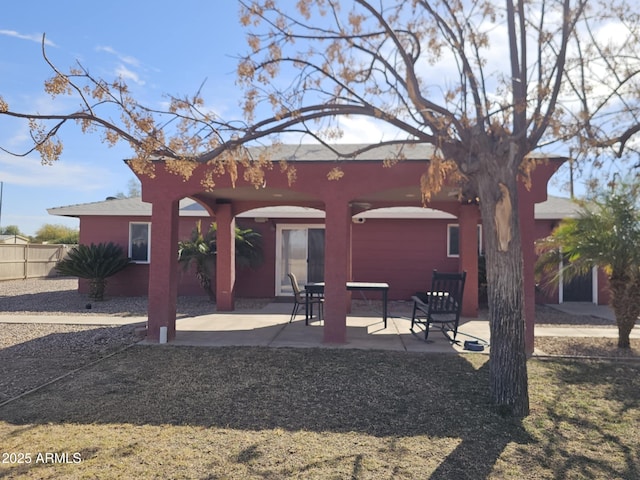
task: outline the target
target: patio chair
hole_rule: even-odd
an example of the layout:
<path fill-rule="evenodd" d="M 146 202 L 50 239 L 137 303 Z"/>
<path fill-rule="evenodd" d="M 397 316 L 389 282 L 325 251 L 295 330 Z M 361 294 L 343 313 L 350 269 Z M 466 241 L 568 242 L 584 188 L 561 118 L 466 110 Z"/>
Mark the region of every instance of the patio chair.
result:
<path fill-rule="evenodd" d="M 301 305 L 305 307 L 305 322 L 308 326 L 309 315 L 306 315 L 308 312 L 310 316 L 313 316 L 313 305 L 318 305 L 318 319 L 322 319 L 322 310 L 324 299 L 322 296 L 307 296 L 306 293 L 301 291 L 294 273 L 289 273 L 288 275 L 290 279 L 294 294 L 294 304 L 289 323 L 291 323 L 297 314 Z"/>
<path fill-rule="evenodd" d="M 432 279 L 432 286 L 430 291 L 425 293 L 417 293 L 411 298 L 414 302 L 411 326 L 412 331 L 415 324 L 424 325 L 426 342 L 432 324 L 437 324 L 444 335 L 450 342 L 457 343 L 456 338 L 461 311 L 466 272 L 458 273 L 440 273 L 434 269 Z"/>

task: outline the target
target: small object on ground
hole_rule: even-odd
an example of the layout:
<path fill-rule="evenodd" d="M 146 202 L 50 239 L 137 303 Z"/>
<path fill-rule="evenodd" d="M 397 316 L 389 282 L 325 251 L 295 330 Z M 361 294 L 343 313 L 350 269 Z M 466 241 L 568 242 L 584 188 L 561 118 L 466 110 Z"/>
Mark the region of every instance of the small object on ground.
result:
<path fill-rule="evenodd" d="M 85 307 L 87 309 L 92 309 L 92 305 L 91 303 L 87 303 Z"/>
<path fill-rule="evenodd" d="M 472 341 L 465 341 L 464 344 L 464 350 L 473 351 L 484 351 L 484 345 L 480 344 L 478 340 L 474 340 Z"/>

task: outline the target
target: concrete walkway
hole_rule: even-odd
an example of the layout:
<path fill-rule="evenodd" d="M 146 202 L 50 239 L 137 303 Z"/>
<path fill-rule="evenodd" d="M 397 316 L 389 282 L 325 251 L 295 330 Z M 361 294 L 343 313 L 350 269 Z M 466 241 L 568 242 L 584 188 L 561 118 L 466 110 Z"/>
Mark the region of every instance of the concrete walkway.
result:
<path fill-rule="evenodd" d="M 569 302 L 564 304 L 548 305 L 548 306 L 565 313 L 581 316 L 590 316 L 602 318 L 610 320 L 612 324 L 615 324 L 615 316 L 612 309 L 607 305 L 595 305 L 589 302 Z"/>
<path fill-rule="evenodd" d="M 410 331 L 410 318 L 391 313 L 386 330 L 378 312 L 359 309 L 347 318 L 347 344 L 326 344 L 322 342 L 323 334 L 322 323 L 315 319 L 306 327 L 303 315 L 299 315 L 294 322 L 288 323 L 292 305 L 285 303 L 271 303 L 261 309 L 219 313 L 178 319 L 176 338 L 171 345 L 302 347 L 371 349 L 418 352 L 462 352 L 464 340 L 477 340 L 483 344 L 489 345 L 489 325 L 486 319 L 461 319 L 457 338 L 462 345 L 453 345 L 437 330 L 431 332 L 428 341 L 424 342 L 424 332 L 416 327 L 415 333 Z M 0 323 L 47 323 L 93 325 L 115 325 L 138 324 L 143 327 L 147 317 L 117 317 L 100 315 L 66 316 L 36 315 L 29 316 L 0 314 Z M 582 327 L 574 326 L 567 328 L 538 326 L 536 330 L 536 336 L 560 336 L 617 338 L 617 327 Z M 605 308 L 591 308 L 595 316 L 611 314 Z M 585 312 L 586 305 L 577 305 L 571 313 Z M 632 331 L 632 338 L 640 338 L 640 329 Z M 566 304 L 563 308 L 572 308 Z"/>

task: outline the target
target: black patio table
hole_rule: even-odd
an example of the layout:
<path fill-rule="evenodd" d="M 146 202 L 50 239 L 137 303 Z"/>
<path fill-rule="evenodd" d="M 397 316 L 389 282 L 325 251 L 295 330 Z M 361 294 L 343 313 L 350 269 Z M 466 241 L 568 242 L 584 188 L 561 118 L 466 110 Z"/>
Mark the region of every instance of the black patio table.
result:
<path fill-rule="evenodd" d="M 388 327 L 387 326 L 388 306 L 387 308 L 389 284 L 387 283 L 365 282 L 346 282 L 346 289 L 350 291 L 379 291 L 382 293 L 383 309 L 383 314 L 384 328 Z M 308 322 L 309 316 L 309 297 L 315 294 L 324 294 L 325 282 L 316 282 L 311 283 L 305 284 L 305 296 L 306 300 L 305 305 L 305 321 Z"/>

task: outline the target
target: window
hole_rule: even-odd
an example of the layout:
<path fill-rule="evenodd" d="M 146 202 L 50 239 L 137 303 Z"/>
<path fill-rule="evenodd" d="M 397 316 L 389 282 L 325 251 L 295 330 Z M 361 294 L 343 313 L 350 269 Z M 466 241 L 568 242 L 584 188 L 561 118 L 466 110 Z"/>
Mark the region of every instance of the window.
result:
<path fill-rule="evenodd" d="M 129 224 L 129 256 L 134 263 L 149 263 L 150 259 L 150 223 L 132 223 Z"/>
<path fill-rule="evenodd" d="M 447 227 L 447 257 L 459 257 L 460 252 L 459 241 L 459 224 L 449 224 Z M 481 255 L 483 251 L 482 244 L 482 226 L 477 224 L 478 232 L 478 254 Z"/>

